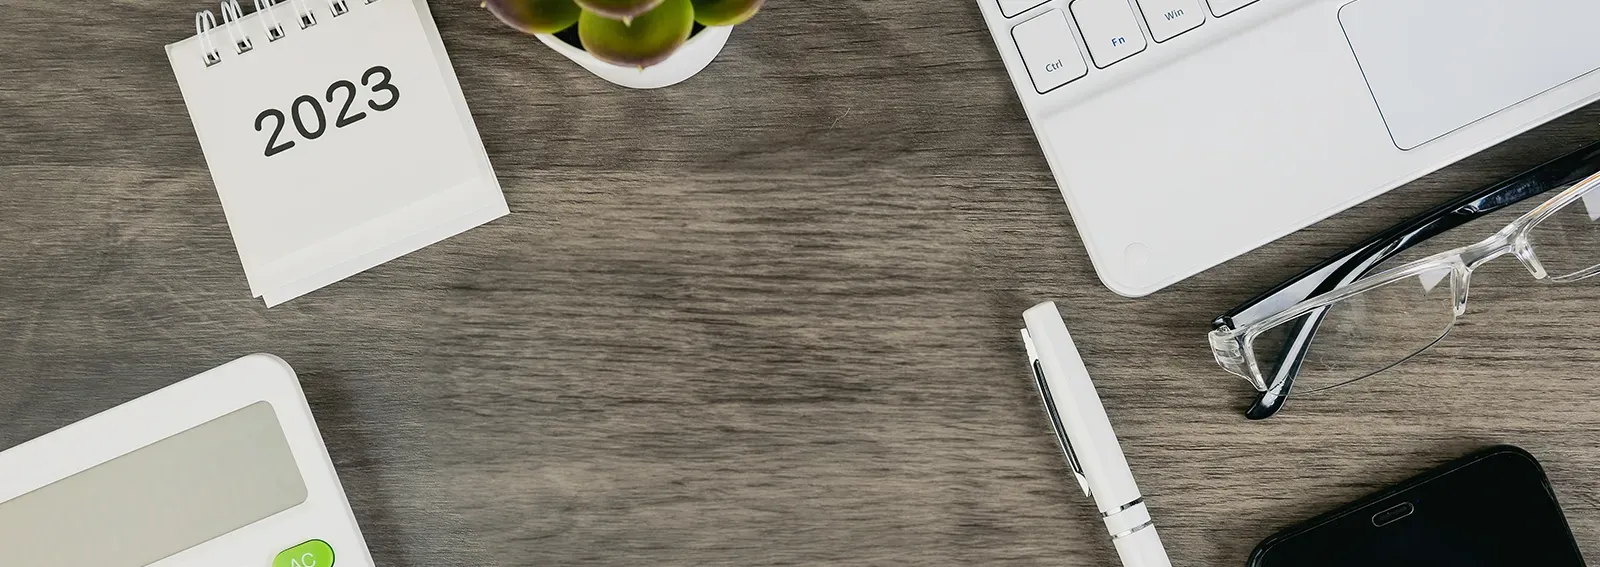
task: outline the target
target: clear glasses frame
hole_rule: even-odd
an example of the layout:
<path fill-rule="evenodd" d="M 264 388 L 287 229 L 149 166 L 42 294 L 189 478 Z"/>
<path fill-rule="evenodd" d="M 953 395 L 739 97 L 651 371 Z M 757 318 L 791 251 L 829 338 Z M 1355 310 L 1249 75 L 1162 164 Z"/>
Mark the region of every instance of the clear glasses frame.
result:
<path fill-rule="evenodd" d="M 1514 255 L 1535 279 L 1549 283 L 1571 282 L 1600 274 L 1600 265 L 1576 272 L 1551 276 L 1541 262 L 1529 233 L 1542 222 L 1600 186 L 1600 144 L 1595 144 L 1510 180 L 1448 204 L 1382 234 L 1309 271 L 1217 319 L 1208 337 L 1215 359 L 1225 370 L 1248 381 L 1259 393 L 1255 404 L 1245 414 L 1253 420 L 1272 416 L 1281 408 L 1328 308 L 1359 295 L 1424 274 L 1448 271 L 1453 316 L 1450 324 L 1465 313 L 1472 274 L 1479 266 L 1505 255 Z M 1561 185 L 1566 189 L 1481 242 L 1436 254 L 1369 276 L 1382 261 L 1419 242 L 1478 217 Z M 1261 364 L 1255 348 L 1255 339 L 1265 332 L 1301 318 L 1284 342 L 1273 347 L 1284 350 L 1273 366 Z M 1405 361 L 1409 356 L 1347 382 L 1359 380 Z M 1574 183 L 1573 175 L 1586 175 Z M 1410 356 L 1432 347 L 1431 343 Z"/>

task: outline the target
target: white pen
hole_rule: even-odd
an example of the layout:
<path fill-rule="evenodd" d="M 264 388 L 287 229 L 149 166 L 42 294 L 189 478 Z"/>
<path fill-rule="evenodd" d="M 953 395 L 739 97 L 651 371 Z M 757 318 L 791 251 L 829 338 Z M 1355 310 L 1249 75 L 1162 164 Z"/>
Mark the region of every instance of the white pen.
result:
<path fill-rule="evenodd" d="M 1060 314 L 1054 302 L 1044 302 L 1024 312 L 1025 328 L 1021 332 L 1039 391 L 1062 448 L 1085 494 L 1094 499 L 1123 564 L 1127 567 L 1170 567 L 1170 563 L 1105 411 Z"/>

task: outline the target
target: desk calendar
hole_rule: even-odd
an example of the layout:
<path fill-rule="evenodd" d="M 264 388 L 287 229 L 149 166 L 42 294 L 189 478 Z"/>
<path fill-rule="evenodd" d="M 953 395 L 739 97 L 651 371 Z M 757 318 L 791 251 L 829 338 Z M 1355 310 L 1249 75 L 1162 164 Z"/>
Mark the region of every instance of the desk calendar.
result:
<path fill-rule="evenodd" d="M 197 34 L 166 48 L 214 182 L 253 295 L 276 305 L 502 216 L 509 212 L 436 28 L 424 0 L 291 0 L 256 4 L 256 11 L 245 16 L 236 0 L 222 3 L 220 21 L 210 9 L 196 14 Z"/>

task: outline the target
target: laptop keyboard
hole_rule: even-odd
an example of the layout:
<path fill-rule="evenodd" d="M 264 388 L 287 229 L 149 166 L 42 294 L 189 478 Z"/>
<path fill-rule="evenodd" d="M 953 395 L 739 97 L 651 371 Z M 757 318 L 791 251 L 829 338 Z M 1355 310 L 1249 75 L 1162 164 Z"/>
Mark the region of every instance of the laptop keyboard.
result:
<path fill-rule="evenodd" d="M 1087 75 L 1091 67 L 1104 69 L 1143 52 L 1148 46 L 1147 38 L 1139 23 L 1141 18 L 1156 43 L 1165 42 L 1203 24 L 1206 17 L 1201 10 L 1209 8 L 1214 17 L 1226 16 L 1257 0 L 1139 0 L 1137 9 L 1127 0 L 1072 0 L 1065 9 L 1053 8 L 1032 16 L 1014 26 L 1011 32 L 1037 92 L 1044 94 Z M 1045 4 L 1049 0 L 988 0 L 998 2 L 1003 16 L 1009 19 L 1018 17 Z M 1072 28 L 1075 23 L 1089 49 L 1086 56 L 1076 43 Z"/>

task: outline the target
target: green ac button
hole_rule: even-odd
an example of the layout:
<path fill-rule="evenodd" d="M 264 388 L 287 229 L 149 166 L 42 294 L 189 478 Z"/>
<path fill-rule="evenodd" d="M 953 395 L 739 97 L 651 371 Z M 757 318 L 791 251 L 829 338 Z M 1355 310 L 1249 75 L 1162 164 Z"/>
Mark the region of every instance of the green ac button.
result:
<path fill-rule="evenodd" d="M 335 559 L 333 550 L 329 544 L 321 540 L 310 540 L 279 553 L 272 563 L 272 567 L 333 567 Z"/>

